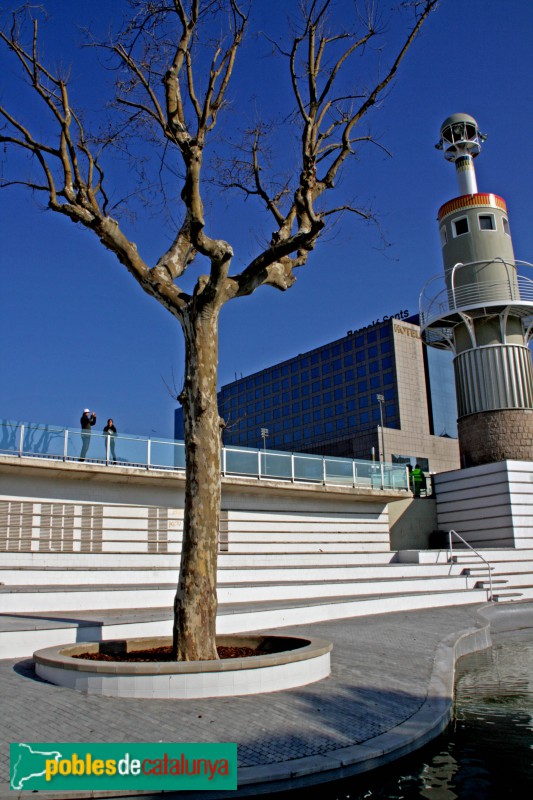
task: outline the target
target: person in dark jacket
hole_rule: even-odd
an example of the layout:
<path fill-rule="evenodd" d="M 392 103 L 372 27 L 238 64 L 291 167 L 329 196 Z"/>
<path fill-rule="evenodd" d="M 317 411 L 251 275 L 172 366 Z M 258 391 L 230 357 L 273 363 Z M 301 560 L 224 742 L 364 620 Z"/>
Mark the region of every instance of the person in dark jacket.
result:
<path fill-rule="evenodd" d="M 109 460 L 109 456 L 114 464 L 116 462 L 115 439 L 117 434 L 117 430 L 115 426 L 112 418 L 109 418 L 106 425 L 103 430 L 105 434 L 109 437 L 109 450 L 106 445 L 106 455 Z"/>
<path fill-rule="evenodd" d="M 85 461 L 85 458 L 90 445 L 91 429 L 96 423 L 96 414 L 85 408 L 83 414 L 80 420 L 81 427 L 82 447 L 80 457 L 80 461 Z"/>

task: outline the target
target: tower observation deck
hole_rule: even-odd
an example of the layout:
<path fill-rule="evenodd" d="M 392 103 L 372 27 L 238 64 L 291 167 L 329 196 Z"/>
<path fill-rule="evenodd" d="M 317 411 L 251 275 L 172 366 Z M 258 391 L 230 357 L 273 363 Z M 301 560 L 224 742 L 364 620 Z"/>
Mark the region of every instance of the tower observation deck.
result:
<path fill-rule="evenodd" d="M 443 150 L 446 160 L 455 163 L 460 195 L 446 202 L 439 210 L 438 219 L 445 272 L 430 279 L 423 288 L 420 298 L 420 321 L 423 337 L 427 345 L 453 351 L 458 409 L 458 432 L 463 467 L 509 459 L 533 460 L 533 368 L 529 343 L 533 336 L 533 265 L 515 260 L 505 200 L 495 194 L 478 192 L 473 160 L 480 152 L 485 136 L 480 134 L 476 121 L 468 114 L 455 114 L 444 120 L 437 148 Z"/>

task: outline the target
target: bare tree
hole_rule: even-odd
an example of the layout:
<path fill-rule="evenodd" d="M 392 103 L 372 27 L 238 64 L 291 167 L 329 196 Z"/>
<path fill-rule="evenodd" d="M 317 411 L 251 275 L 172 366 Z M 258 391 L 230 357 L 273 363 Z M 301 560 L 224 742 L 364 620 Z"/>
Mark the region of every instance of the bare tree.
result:
<path fill-rule="evenodd" d="M 206 180 L 214 178 L 204 164 L 205 149 L 227 103 L 229 86 L 243 38 L 251 20 L 249 0 L 130 0 L 131 15 L 122 32 L 107 42 L 93 42 L 117 68 L 114 109 L 125 114 L 104 134 L 90 136 L 83 114 L 71 105 L 69 77 L 48 66 L 41 54 L 37 13 L 28 6 L 12 15 L 0 33 L 0 39 L 19 66 L 39 102 L 17 114 L 0 104 L 0 143 L 31 155 L 32 178 L 20 173 L 3 181 L 2 188 L 21 184 L 46 199 L 48 208 L 91 230 L 106 248 L 113 252 L 140 285 L 181 323 L 185 341 L 185 376 L 180 398 L 184 411 L 186 454 L 186 496 L 180 576 L 175 600 L 174 649 L 178 660 L 203 660 L 217 658 L 215 643 L 217 545 L 221 488 L 220 465 L 221 421 L 217 407 L 218 328 L 220 310 L 227 301 L 253 293 L 261 285 L 285 291 L 295 283 L 295 269 L 304 265 L 330 220 L 344 210 L 366 217 L 368 213 L 348 202 L 339 202 L 334 188 L 337 175 L 360 141 L 371 140 L 367 132 L 359 132 L 358 124 L 388 88 L 419 30 L 438 0 L 419 0 L 400 4 L 408 17 L 403 38 L 367 86 L 356 76 L 366 50 L 384 29 L 375 16 L 375 2 L 368 2 L 351 28 L 339 23 L 332 0 L 305 0 L 295 14 L 296 3 L 289 4 L 292 32 L 280 21 L 280 37 L 272 41 L 273 51 L 287 62 L 287 79 L 293 92 L 294 110 L 288 122 L 298 134 L 297 157 L 288 176 L 276 185 L 265 170 L 263 141 L 266 125 L 252 125 L 238 151 L 224 168 L 218 168 L 218 180 L 256 199 L 268 213 L 272 225 L 269 240 L 238 274 L 229 274 L 234 253 L 229 242 L 207 235 L 204 214 Z M 111 212 L 103 164 L 111 147 L 124 146 L 133 134 L 161 148 L 163 163 L 169 164 L 169 152 L 176 152 L 179 172 L 173 166 L 174 184 L 180 188 L 180 214 L 171 245 L 153 265 L 146 262 Z M 208 265 L 208 272 L 199 275 L 190 294 L 179 284 L 194 263 Z"/>

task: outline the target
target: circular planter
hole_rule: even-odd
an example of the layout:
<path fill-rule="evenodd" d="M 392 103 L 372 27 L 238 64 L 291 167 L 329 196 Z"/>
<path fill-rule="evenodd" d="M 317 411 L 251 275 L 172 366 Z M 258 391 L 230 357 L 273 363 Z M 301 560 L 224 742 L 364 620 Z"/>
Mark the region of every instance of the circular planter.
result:
<path fill-rule="evenodd" d="M 126 652 L 163 646 L 171 644 L 171 637 L 146 637 L 58 646 L 36 651 L 33 657 L 37 674 L 48 682 L 90 694 L 119 697 L 165 699 L 171 698 L 182 699 L 254 694 L 275 691 L 305 685 L 327 677 L 330 673 L 330 654 L 332 644 L 324 640 L 294 637 L 247 635 L 219 635 L 216 644 L 232 647 L 260 647 L 267 652 L 258 656 L 207 661 L 173 662 L 118 662 L 86 660 L 72 657 L 87 652 Z"/>

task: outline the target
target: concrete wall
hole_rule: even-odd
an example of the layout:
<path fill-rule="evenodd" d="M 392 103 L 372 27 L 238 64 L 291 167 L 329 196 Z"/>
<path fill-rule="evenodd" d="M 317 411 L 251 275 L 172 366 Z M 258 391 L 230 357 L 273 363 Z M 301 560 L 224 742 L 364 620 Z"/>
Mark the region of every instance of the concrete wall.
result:
<path fill-rule="evenodd" d="M 439 474 L 434 477 L 436 494 L 438 527 L 446 530 L 454 529 L 473 546 L 526 548 L 533 547 L 533 461 L 502 461 L 495 463 Z"/>
<path fill-rule="evenodd" d="M 182 475 L 138 469 L 5 457 L 0 459 L 0 550 L 24 553 L 67 553 L 78 552 L 101 553 L 133 552 L 142 553 L 176 553 L 180 551 L 183 526 L 184 480 Z M 238 478 L 224 479 L 219 541 L 220 552 L 290 552 L 319 550 L 385 552 L 390 550 L 387 501 L 406 495 L 401 492 L 384 492 L 378 490 Z"/>
<path fill-rule="evenodd" d="M 407 550 L 428 549 L 432 544 L 431 535 L 437 528 L 437 521 L 436 502 L 434 498 L 417 498 L 409 497 L 389 503 L 390 542 L 392 550 Z"/>

